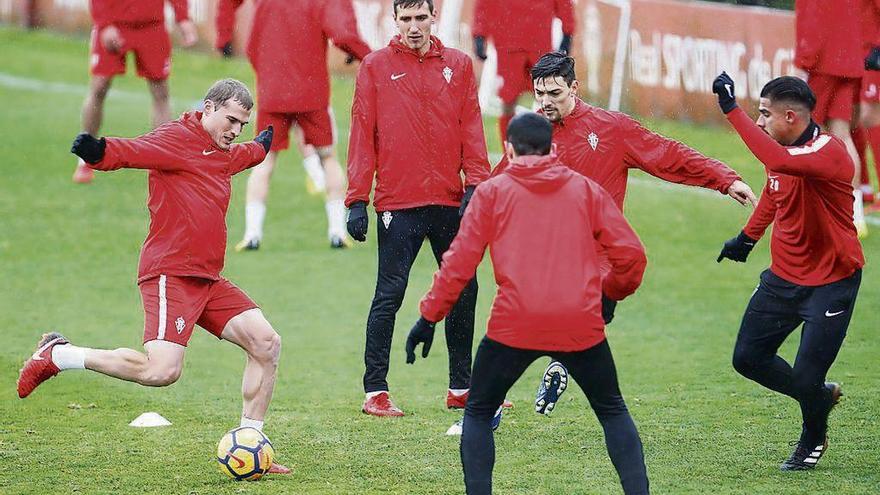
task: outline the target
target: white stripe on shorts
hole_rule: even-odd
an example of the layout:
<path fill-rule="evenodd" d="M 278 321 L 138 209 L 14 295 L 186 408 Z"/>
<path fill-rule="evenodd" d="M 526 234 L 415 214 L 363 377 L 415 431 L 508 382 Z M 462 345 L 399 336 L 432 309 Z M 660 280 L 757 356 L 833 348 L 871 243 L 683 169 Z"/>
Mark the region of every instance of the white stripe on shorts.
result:
<path fill-rule="evenodd" d="M 159 301 L 159 316 L 157 338 L 159 340 L 164 340 L 165 334 L 167 311 L 166 286 L 166 275 L 160 275 L 158 287 Z"/>

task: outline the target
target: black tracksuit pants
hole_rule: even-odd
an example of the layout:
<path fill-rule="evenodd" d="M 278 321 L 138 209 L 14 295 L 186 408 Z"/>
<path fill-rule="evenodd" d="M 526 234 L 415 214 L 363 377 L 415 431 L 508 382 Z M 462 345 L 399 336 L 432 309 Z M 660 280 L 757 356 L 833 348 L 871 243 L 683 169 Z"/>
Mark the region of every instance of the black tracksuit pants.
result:
<path fill-rule="evenodd" d="M 492 474 L 495 458 L 494 434 L 491 428 L 491 420 L 509 390 L 522 374 L 537 359 L 547 354 L 564 365 L 585 394 L 604 431 L 606 447 L 626 495 L 648 494 L 648 481 L 641 442 L 635 425 L 628 411 L 619 389 L 615 366 L 608 342 L 604 341 L 586 350 L 575 352 L 549 352 L 513 348 L 484 337 L 479 346 L 475 360 L 470 393 L 465 410 L 460 449 L 467 495 L 489 495 L 492 490 Z"/>
<path fill-rule="evenodd" d="M 861 269 L 847 278 L 824 286 L 812 287 L 796 285 L 781 278 L 766 269 L 760 277 L 760 282 L 749 303 L 742 321 L 733 355 L 733 366 L 742 375 L 768 388 L 793 398 L 799 402 L 803 418 L 802 441 L 812 446 L 822 443 L 826 430 L 827 411 L 830 406 L 830 393 L 824 386 L 826 374 L 833 363 L 844 340 L 851 317 L 861 280 Z M 803 327 L 798 351 L 793 367 L 776 353 L 787 337 L 803 322 Z"/>
<path fill-rule="evenodd" d="M 438 266 L 458 231 L 460 220 L 457 207 L 443 206 L 427 206 L 415 208 L 377 213 L 378 267 L 377 284 L 368 319 L 366 332 L 364 388 L 366 393 L 388 389 L 386 378 L 389 366 L 389 357 L 396 314 L 402 304 L 408 281 L 410 270 L 426 237 L 429 241 Z M 472 345 L 477 291 L 477 283 L 475 277 L 463 290 L 458 301 L 445 319 L 445 329 L 449 360 L 449 389 L 465 389 L 470 387 Z"/>

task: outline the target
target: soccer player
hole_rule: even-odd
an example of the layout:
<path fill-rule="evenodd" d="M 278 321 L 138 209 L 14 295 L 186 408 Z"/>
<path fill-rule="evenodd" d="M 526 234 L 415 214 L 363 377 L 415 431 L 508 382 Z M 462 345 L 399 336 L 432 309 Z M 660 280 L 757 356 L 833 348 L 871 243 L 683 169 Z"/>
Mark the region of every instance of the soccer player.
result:
<path fill-rule="evenodd" d="M 803 420 L 801 436 L 792 454 L 781 466 L 783 471 L 813 469 L 827 449 L 827 417 L 842 394 L 839 384 L 825 382 L 826 374 L 836 357 L 846 334 L 859 288 L 864 258 L 852 219 L 851 183 L 855 167 L 843 143 L 837 137 L 823 132 L 810 116 L 815 111 L 816 97 L 804 80 L 789 76 L 776 78 L 765 85 L 761 92 L 757 126 L 736 104 L 734 81 L 724 72 L 712 84 L 722 110 L 750 150 L 765 166 L 768 177 L 758 206 L 742 231 L 734 238 L 726 242 L 718 258 L 744 262 L 769 225 L 774 224 L 770 244 L 772 263 L 762 274 L 744 314 L 733 355 L 733 366 L 742 375 L 770 389 L 793 398 L 800 404 Z M 793 367 L 776 353 L 785 339 L 803 323 L 798 351 Z"/>
<path fill-rule="evenodd" d="M 243 407 L 240 425 L 261 429 L 273 392 L 281 340 L 254 301 L 222 275 L 226 240 L 225 216 L 230 198 L 232 176 L 263 161 L 272 141 L 272 128 L 262 131 L 252 143 L 232 144 L 248 122 L 253 101 L 248 89 L 237 80 L 227 79 L 216 82 L 205 95 L 203 112 L 190 112 L 136 139 L 96 138 L 84 133 L 76 137 L 71 150 L 96 170 L 112 171 L 122 168 L 149 169 L 149 193 L 150 229 L 141 252 L 137 278 L 145 313 L 144 354 L 131 349 L 106 350 L 75 346 L 57 332 L 43 335 L 32 357 L 26 361 L 18 380 L 18 395 L 24 399 L 41 383 L 64 370 L 88 369 L 116 378 L 154 387 L 172 385 L 181 375 L 186 347 L 196 324 L 217 337 L 242 347 L 248 357 L 242 383 Z M 274 463 L 271 472 L 290 473 L 286 467 Z"/>
<path fill-rule="evenodd" d="M 862 51 L 861 21 L 859 17 L 861 0 L 840 0 L 834 3 L 821 0 L 797 0 L 795 4 L 796 32 L 795 66 L 807 72 L 807 82 L 816 96 L 817 102 L 813 115 L 814 120 L 843 142 L 853 162 L 858 163 L 859 157 L 851 136 L 851 123 L 853 118 L 854 102 L 858 102 L 858 94 L 864 72 L 864 55 Z M 853 180 L 854 198 L 854 221 L 860 237 L 867 235 L 867 225 L 864 218 L 859 172 L 857 167 Z"/>
<path fill-rule="evenodd" d="M 487 333 L 480 343 L 475 360 L 469 398 L 464 413 L 461 452 L 466 490 L 469 495 L 490 494 L 495 453 L 491 421 L 507 392 L 535 359 L 548 354 L 565 364 L 585 394 L 604 431 L 607 449 L 626 494 L 648 494 L 648 482 L 640 438 L 620 391 L 610 347 L 604 335 L 603 301 L 622 300 L 639 287 L 647 262 L 643 247 L 607 190 L 563 165 L 550 154 L 553 129 L 548 119 L 532 112 L 515 116 L 508 127 L 505 150 L 510 166 L 478 187 L 462 220 L 461 229 L 444 257 L 431 287 L 420 303 L 421 316 L 407 338 L 407 362 L 414 363 L 416 346 L 423 344 L 422 357 L 427 357 L 432 343 L 435 323 L 446 315 L 472 277 L 489 247 L 498 290 L 493 303 Z M 600 268 L 600 247 L 611 266 L 607 273 Z"/>
<path fill-rule="evenodd" d="M 91 34 L 90 69 L 91 76 L 88 93 L 82 108 L 82 133 L 97 135 L 100 130 L 103 117 L 104 102 L 114 77 L 126 72 L 126 54 L 134 52 L 138 75 L 146 80 L 152 99 L 152 126 L 155 127 L 171 119 L 169 89 L 167 81 L 171 67 L 171 41 L 165 27 L 164 0 L 90 0 L 90 10 L 94 26 Z M 192 46 L 198 39 L 196 27 L 188 17 L 187 0 L 171 0 L 177 23 L 183 37 L 183 46 Z M 92 182 L 94 171 L 79 159 L 72 181 L 83 184 Z"/>
<path fill-rule="evenodd" d="M 666 181 L 708 188 L 730 196 L 743 205 L 757 204 L 757 199 L 752 191 L 735 172 L 721 162 L 707 157 L 681 143 L 653 133 L 625 114 L 609 111 L 587 104 L 577 96 L 579 84 L 575 77 L 575 60 L 563 52 L 551 52 L 541 57 L 532 69 L 531 74 L 540 111 L 553 123 L 553 140 L 560 162 L 595 182 L 609 192 L 619 208 L 623 210 L 629 169 L 636 168 Z M 567 379 L 565 368 L 557 363 L 551 363 L 546 370 L 536 401 L 536 411 L 549 414 L 565 387 Z M 493 171 L 493 176 L 502 173 L 509 164 L 505 156 Z M 606 324 L 613 318 L 614 301 L 606 307 Z M 608 269 L 607 261 L 602 261 L 603 269 Z"/>
<path fill-rule="evenodd" d="M 864 63 L 865 71 L 861 85 L 859 115 L 859 130 L 864 138 L 860 152 L 862 166 L 860 171 L 862 184 L 867 184 L 867 188 L 863 190 L 863 194 L 872 193 L 864 150 L 870 144 L 874 159 L 875 169 L 880 179 L 880 0 L 862 0 L 862 24 Z M 880 211 L 880 200 L 870 207 L 870 211 Z M 877 190 L 880 192 L 880 183 Z"/>
<path fill-rule="evenodd" d="M 345 248 L 348 244 L 345 225 L 346 213 L 343 201 L 345 193 L 345 177 L 335 152 L 335 126 L 330 106 L 330 82 L 327 65 L 328 38 L 351 57 L 360 60 L 370 52 L 370 48 L 359 36 L 351 0 L 258 0 L 246 53 L 256 74 L 258 111 L 257 116 L 258 129 L 272 124 L 279 135 L 265 161 L 251 171 L 248 179 L 246 197 L 246 227 L 244 237 L 236 247 L 238 251 L 258 249 L 261 242 L 270 180 L 280 152 L 289 148 L 290 127 L 295 124 L 302 130 L 304 143 L 314 147 L 318 156 L 306 159 L 304 165 L 318 161 L 326 176 L 326 197 L 325 208 L 328 221 L 328 238 L 332 248 Z"/>
<path fill-rule="evenodd" d="M 218 0 L 215 21 L 216 36 L 215 41 L 215 49 L 222 55 L 227 58 L 232 57 L 233 53 L 232 43 L 235 23 L 235 19 L 236 11 L 243 5 L 244 0 Z"/>
<path fill-rule="evenodd" d="M 551 30 L 553 19 L 558 17 L 562 22 L 563 35 L 558 50 L 569 53 L 576 26 L 572 0 L 476 0 L 474 8 L 473 33 L 474 50 L 477 58 L 487 60 L 486 41 L 493 40 L 497 54 L 497 73 L 503 82 L 499 92 L 502 103 L 502 113 L 499 119 L 499 132 L 503 143 L 507 126 L 515 112 L 517 100 L 521 94 L 532 91 L 532 80 L 530 70 L 541 55 L 551 50 L 552 36 Z"/>
<path fill-rule="evenodd" d="M 430 33 L 436 17 L 433 0 L 393 0 L 393 16 L 399 32 L 386 47 L 370 54 L 359 68 L 354 95 L 348 157 L 349 186 L 345 204 L 350 209 L 347 228 L 353 239 L 365 242 L 368 228 L 367 206 L 375 177 L 376 187 L 373 203 L 377 212 L 378 272 L 376 288 L 367 323 L 366 335 L 363 413 L 379 416 L 403 416 L 403 412 L 392 403 L 386 378 L 395 319 L 404 297 L 410 270 L 426 236 L 438 263 L 458 231 L 460 219 L 477 184 L 489 177 L 487 151 L 471 59 L 464 52 L 446 47 Z M 471 279 L 446 321 L 446 340 L 449 353 L 449 385 L 446 407 L 463 407 L 469 386 L 477 282 Z"/>

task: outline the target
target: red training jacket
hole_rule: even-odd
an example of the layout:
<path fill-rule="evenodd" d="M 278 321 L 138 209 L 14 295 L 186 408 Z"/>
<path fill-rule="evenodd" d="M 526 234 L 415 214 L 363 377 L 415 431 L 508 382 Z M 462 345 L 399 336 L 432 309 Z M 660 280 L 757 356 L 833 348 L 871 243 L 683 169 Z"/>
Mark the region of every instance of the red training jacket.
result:
<path fill-rule="evenodd" d="M 444 47 L 438 38 L 431 36 L 431 48 L 424 56 L 410 49 L 396 35 L 386 47 L 367 56 L 359 68 L 353 101 L 348 156 L 348 176 L 349 184 L 345 205 L 349 206 L 356 201 L 368 201 L 374 178 L 376 182 L 374 204 L 377 211 L 397 210 L 429 205 L 459 206 L 463 192 L 461 172 L 465 174 L 465 185 L 476 185 L 488 178 L 489 168 L 486 145 L 471 58 L 459 50 Z"/>
<path fill-rule="evenodd" d="M 164 0 L 90 0 L 90 12 L 93 20 L 94 26 L 98 31 L 110 25 L 131 26 L 138 26 L 164 22 Z M 176 23 L 189 19 L 187 0 L 169 0 L 174 10 Z"/>
<path fill-rule="evenodd" d="M 497 50 L 506 51 L 528 51 L 542 54 L 555 49 L 552 45 L 552 23 L 554 18 L 559 18 L 562 22 L 563 34 L 574 35 L 576 24 L 572 0 L 476 0 L 474 7 L 473 35 L 492 39 Z"/>
<path fill-rule="evenodd" d="M 232 145 L 228 151 L 219 149 L 201 125 L 201 112 L 188 112 L 176 121 L 169 122 L 138 138 L 107 138 L 106 153 L 102 162 L 89 165 L 94 169 L 108 171 L 124 168 L 149 169 L 149 195 L 147 203 L 150 214 L 150 229 L 142 248 L 138 272 L 138 283 L 159 275 L 189 276 L 217 280 L 223 268 L 227 238 L 225 219 L 231 193 L 231 176 L 262 162 L 266 154 L 262 145 L 254 142 Z"/>
<path fill-rule="evenodd" d="M 363 59 L 370 51 L 369 46 L 360 38 L 351 0 L 257 0 L 252 27 L 247 48 L 247 55 L 256 74 L 257 98 L 260 111 L 287 113 L 305 112 L 325 109 L 329 106 L 330 82 L 327 65 L 327 47 L 329 38 L 338 47 L 358 60 Z"/>
<path fill-rule="evenodd" d="M 858 78 L 863 76 L 864 68 L 864 57 L 862 53 L 862 42 L 860 12 L 860 0 L 796 0 L 795 6 L 796 24 L 796 32 L 795 65 L 808 72 L 815 72 L 840 77 Z"/>
<path fill-rule="evenodd" d="M 853 196 L 851 183 L 855 169 L 852 161 L 842 141 L 826 133 L 820 133 L 817 125 L 811 139 L 802 146 L 782 146 L 759 128 L 742 109 L 737 108 L 726 116 L 751 151 L 766 167 L 768 179 L 758 205 L 744 229 L 745 234 L 756 240 L 761 238 L 769 224 L 774 223 L 770 245 L 772 261 L 770 269 L 776 275 L 792 283 L 805 286 L 818 286 L 828 284 L 848 277 L 864 265 L 864 258 L 853 222 Z"/>
<path fill-rule="evenodd" d="M 488 323 L 487 338 L 515 348 L 551 351 L 580 351 L 600 343 L 605 337 L 601 306 L 602 293 L 615 300 L 623 299 L 634 292 L 640 284 L 647 262 L 643 246 L 608 193 L 597 184 L 563 166 L 553 157 L 520 157 L 503 173 L 483 183 L 477 188 L 462 220 L 460 230 L 443 258 L 430 290 L 420 303 L 421 314 L 430 322 L 443 319 L 457 300 L 462 289 L 474 275 L 488 245 L 498 288 Z M 608 254 L 612 269 L 607 275 L 600 273 L 599 248 Z"/>

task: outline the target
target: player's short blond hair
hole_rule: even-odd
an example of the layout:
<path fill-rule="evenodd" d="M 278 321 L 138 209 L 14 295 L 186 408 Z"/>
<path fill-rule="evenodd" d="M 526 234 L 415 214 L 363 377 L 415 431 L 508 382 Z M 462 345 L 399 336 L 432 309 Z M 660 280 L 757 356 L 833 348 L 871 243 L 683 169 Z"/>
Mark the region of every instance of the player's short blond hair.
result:
<path fill-rule="evenodd" d="M 235 79 L 227 78 L 215 82 L 208 91 L 204 99 L 212 101 L 217 107 L 222 106 L 226 103 L 231 100 L 237 101 L 241 106 L 247 110 L 251 110 L 254 105 L 253 97 L 245 84 Z"/>

